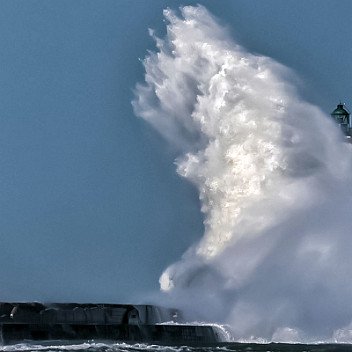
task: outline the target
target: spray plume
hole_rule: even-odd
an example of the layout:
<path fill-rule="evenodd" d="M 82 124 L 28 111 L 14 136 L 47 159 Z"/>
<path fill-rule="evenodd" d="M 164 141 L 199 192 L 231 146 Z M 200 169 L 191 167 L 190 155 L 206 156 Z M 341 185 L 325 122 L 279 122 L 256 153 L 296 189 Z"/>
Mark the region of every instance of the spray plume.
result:
<path fill-rule="evenodd" d="M 247 339 L 254 336 L 279 341 L 310 339 L 346 338 L 352 316 L 352 284 L 346 280 L 352 268 L 350 222 L 352 169 L 352 152 L 350 146 L 345 143 L 334 123 L 317 108 L 300 98 L 292 83 L 294 76 L 290 71 L 270 58 L 251 54 L 232 40 L 228 33 L 203 6 L 180 8 L 181 16 L 168 9 L 163 12 L 168 23 L 166 38 L 159 39 L 150 31 L 156 42 L 157 52 L 150 52 L 143 62 L 145 67 L 145 85 L 137 85 L 133 106 L 136 114 L 152 124 L 180 153 L 176 161 L 178 173 L 197 187 L 204 216 L 204 234 L 199 243 L 188 249 L 179 262 L 168 267 L 160 277 L 161 289 L 200 312 L 202 318 L 230 324 L 235 339 Z"/>

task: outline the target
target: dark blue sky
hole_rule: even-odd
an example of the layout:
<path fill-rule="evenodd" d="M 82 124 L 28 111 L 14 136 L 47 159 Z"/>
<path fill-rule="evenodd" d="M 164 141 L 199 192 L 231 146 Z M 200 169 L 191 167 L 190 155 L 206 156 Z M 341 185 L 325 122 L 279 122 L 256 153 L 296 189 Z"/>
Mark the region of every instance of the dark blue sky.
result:
<path fill-rule="evenodd" d="M 347 15 L 352 13 L 352 2 L 340 0 L 281 1 L 277 0 L 198 1 L 92 0 L 26 0 L 1 0 L 0 5 L 0 231 L 2 247 L 0 262 L 0 300 L 90 301 L 133 302 L 142 294 L 158 289 L 158 278 L 165 267 L 179 258 L 185 250 L 201 236 L 203 230 L 197 192 L 176 174 L 173 160 L 176 155 L 148 125 L 133 115 L 131 104 L 135 83 L 143 81 L 143 68 L 139 60 L 155 46 L 146 29 L 153 28 L 161 37 L 165 31 L 162 13 L 163 8 L 201 3 L 226 24 L 233 37 L 251 52 L 267 55 L 292 68 L 301 79 L 299 86 L 302 96 L 329 113 L 340 99 L 351 106 L 352 23 Z"/>

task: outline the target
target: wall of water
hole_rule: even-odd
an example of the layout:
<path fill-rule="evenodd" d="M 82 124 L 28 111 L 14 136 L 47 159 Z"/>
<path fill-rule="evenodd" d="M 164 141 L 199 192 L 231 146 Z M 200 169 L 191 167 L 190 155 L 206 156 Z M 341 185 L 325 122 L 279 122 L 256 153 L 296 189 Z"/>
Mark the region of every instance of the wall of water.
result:
<path fill-rule="evenodd" d="M 230 324 L 235 339 L 263 338 L 278 341 L 299 341 L 338 340 L 349 328 L 352 316 L 352 283 L 348 280 L 352 265 L 350 250 L 352 243 L 350 224 L 352 169 L 352 151 L 331 119 L 317 107 L 307 103 L 294 86 L 294 73 L 271 58 L 249 53 L 230 38 L 229 34 L 204 7 L 182 7 L 180 15 L 168 9 L 163 12 L 167 23 L 167 36 L 162 39 L 155 37 L 156 51 L 148 54 L 143 62 L 145 69 L 145 83 L 137 85 L 133 105 L 136 114 L 150 123 L 180 152 L 176 162 L 178 174 L 198 188 L 205 229 L 202 239 L 186 251 L 180 260 L 166 268 L 160 278 L 161 290 L 166 291 L 170 300 L 195 313 L 196 318 Z"/>

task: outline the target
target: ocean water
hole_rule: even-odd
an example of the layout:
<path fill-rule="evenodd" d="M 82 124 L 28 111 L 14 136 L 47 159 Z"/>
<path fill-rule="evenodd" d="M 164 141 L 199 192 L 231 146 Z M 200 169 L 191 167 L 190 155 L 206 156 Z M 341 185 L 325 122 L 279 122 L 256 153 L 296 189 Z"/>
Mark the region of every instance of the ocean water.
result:
<path fill-rule="evenodd" d="M 180 259 L 166 267 L 159 280 L 163 296 L 155 298 L 155 303 L 176 307 L 188 314 L 187 321 L 215 321 L 229 326 L 235 341 L 252 341 L 252 335 L 265 341 L 296 342 L 318 341 L 352 343 L 352 281 L 348 279 L 351 275 L 352 263 L 351 209 L 352 205 L 352 144 L 345 143 L 342 133 L 328 114 L 305 100 L 300 91 L 300 79 L 290 70 L 271 58 L 250 52 L 237 43 L 220 21 L 202 6 L 184 6 L 178 10 L 165 9 L 166 35 L 162 38 L 150 29 L 157 48 L 148 52 L 143 62 L 145 70 L 144 82 L 137 84 L 133 104 L 135 113 L 155 128 L 176 153 L 175 166 L 178 174 L 193 185 L 199 192 L 200 211 L 204 214 L 204 232 L 199 241 L 186 250 Z M 273 350 L 279 345 L 228 345 L 220 348 L 247 350 Z M 332 346 L 280 345 L 277 350 L 328 350 Z M 337 351 L 351 346 L 338 345 Z"/>
<path fill-rule="evenodd" d="M 23 351 L 58 352 L 83 352 L 87 351 L 94 352 L 178 352 L 220 352 L 224 351 L 245 352 L 255 351 L 262 352 L 317 352 L 342 351 L 352 351 L 352 344 L 297 344 L 275 343 L 267 343 L 263 344 L 257 343 L 223 343 L 210 346 L 169 346 L 159 345 L 137 344 L 116 343 L 94 342 L 87 342 L 79 344 L 48 344 L 44 345 L 38 344 L 20 344 L 4 346 L 0 346 L 0 351 L 13 352 Z"/>

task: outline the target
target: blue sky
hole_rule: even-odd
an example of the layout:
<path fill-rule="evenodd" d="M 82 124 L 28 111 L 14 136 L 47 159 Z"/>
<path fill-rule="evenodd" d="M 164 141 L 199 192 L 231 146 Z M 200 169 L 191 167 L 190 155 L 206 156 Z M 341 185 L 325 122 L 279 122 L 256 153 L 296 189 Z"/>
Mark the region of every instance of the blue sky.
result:
<path fill-rule="evenodd" d="M 226 24 L 232 36 L 251 52 L 270 56 L 294 70 L 300 79 L 297 83 L 302 96 L 330 113 L 340 99 L 352 107 L 350 64 L 352 60 L 352 24 L 347 15 L 352 12 L 352 2 L 340 0 L 280 1 L 275 0 L 199 1 L 76 0 L 27 1 L 1 0 L 0 5 L 0 164 L 0 232 L 2 247 L 0 262 L 0 300 L 90 301 L 131 302 L 159 288 L 158 279 L 162 271 L 202 235 L 203 228 L 196 189 L 177 176 L 173 162 L 176 154 L 149 125 L 134 116 L 131 104 L 135 83 L 143 81 L 143 68 L 139 60 L 155 46 L 147 31 L 152 27 L 160 37 L 165 33 L 162 11 L 165 7 L 177 8 L 181 5 L 201 3 Z"/>

